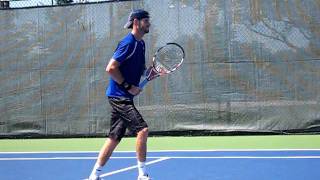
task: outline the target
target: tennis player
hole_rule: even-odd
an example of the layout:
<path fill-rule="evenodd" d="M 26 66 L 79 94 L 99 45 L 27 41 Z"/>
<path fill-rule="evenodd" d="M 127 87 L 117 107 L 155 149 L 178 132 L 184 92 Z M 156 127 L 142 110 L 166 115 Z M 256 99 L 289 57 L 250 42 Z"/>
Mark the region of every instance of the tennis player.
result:
<path fill-rule="evenodd" d="M 149 32 L 150 23 L 149 18 L 149 14 L 146 10 L 139 9 L 131 12 L 129 16 L 128 21 L 124 27 L 133 30 L 120 41 L 113 55 L 106 68 L 107 73 L 110 75 L 109 85 L 106 91 L 106 95 L 111 106 L 111 122 L 110 131 L 104 145 L 101 149 L 97 160 L 90 176 L 88 180 L 99 180 L 101 174 L 102 168 L 106 163 L 114 150 L 124 136 L 127 128 L 132 133 L 137 136 L 136 143 L 136 150 L 138 171 L 139 173 L 138 180 L 147 180 L 151 179 L 146 170 L 146 155 L 147 149 L 148 127 L 143 118 L 134 105 L 133 98 L 141 92 L 139 85 L 140 79 L 146 69 L 145 62 L 145 44 L 142 38 L 145 34 Z"/>

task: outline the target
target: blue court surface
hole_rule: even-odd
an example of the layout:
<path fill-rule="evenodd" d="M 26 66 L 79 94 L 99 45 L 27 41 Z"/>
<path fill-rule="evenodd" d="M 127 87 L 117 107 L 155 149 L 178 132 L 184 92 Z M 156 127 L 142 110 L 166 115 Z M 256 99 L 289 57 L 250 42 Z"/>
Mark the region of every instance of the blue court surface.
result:
<path fill-rule="evenodd" d="M 320 164 L 320 150 L 214 150 L 210 151 L 165 151 L 149 152 L 147 161 L 148 167 L 148 171 L 153 180 L 320 180 L 320 174 L 319 170 Z M 0 153 L 0 180 L 7 180 L 83 180 L 87 178 L 90 173 L 98 154 L 97 152 L 50 152 L 42 153 Z M 135 180 L 137 176 L 135 152 L 114 152 L 113 156 L 104 168 L 102 177 L 106 180 Z"/>

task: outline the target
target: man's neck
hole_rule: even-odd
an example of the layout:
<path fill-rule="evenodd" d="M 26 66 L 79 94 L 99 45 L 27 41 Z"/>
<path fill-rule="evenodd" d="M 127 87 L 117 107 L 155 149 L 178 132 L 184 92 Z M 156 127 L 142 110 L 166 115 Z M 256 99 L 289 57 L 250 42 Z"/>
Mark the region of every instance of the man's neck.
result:
<path fill-rule="evenodd" d="M 144 35 L 145 34 L 142 34 L 136 30 L 132 30 L 131 34 L 132 33 L 134 35 L 135 39 L 139 41 L 142 40 L 142 39 Z"/>

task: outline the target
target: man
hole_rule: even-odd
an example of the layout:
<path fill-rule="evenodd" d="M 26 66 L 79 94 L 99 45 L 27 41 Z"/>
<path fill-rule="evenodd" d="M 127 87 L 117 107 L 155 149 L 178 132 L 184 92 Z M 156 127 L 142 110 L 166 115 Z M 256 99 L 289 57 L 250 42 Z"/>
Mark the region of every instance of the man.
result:
<path fill-rule="evenodd" d="M 149 32 L 150 23 L 149 18 L 149 14 L 146 10 L 139 9 L 131 12 L 127 22 L 124 27 L 133 30 L 120 41 L 113 55 L 106 68 L 106 70 L 110 76 L 109 86 L 105 92 L 112 110 L 111 111 L 111 125 L 107 140 L 100 151 L 98 158 L 90 176 L 88 180 L 99 180 L 102 168 L 106 163 L 114 150 L 125 134 L 126 129 L 137 136 L 136 145 L 136 150 L 138 170 L 139 173 L 138 180 L 149 180 L 150 178 L 147 173 L 145 164 L 146 160 L 147 143 L 148 133 L 148 126 L 134 105 L 133 98 L 141 92 L 139 85 L 140 79 L 145 70 L 145 44 L 142 38 L 145 34 Z"/>

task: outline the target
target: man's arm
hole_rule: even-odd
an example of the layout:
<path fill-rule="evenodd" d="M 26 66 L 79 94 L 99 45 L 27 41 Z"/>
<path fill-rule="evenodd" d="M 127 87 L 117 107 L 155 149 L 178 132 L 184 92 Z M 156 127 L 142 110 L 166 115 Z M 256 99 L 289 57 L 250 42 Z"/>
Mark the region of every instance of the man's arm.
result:
<path fill-rule="evenodd" d="M 106 68 L 106 70 L 113 80 L 117 82 L 119 84 L 121 84 L 124 80 L 124 79 L 119 69 L 120 63 L 113 59 L 111 59 L 108 64 Z"/>
<path fill-rule="evenodd" d="M 122 84 L 125 80 L 121 73 L 119 69 L 120 63 L 114 59 L 112 58 L 109 62 L 106 68 L 106 72 L 111 76 L 111 78 L 119 84 Z M 128 89 L 128 92 L 133 95 L 138 95 L 141 91 L 141 89 L 140 88 L 133 85 L 132 84 L 130 89 Z"/>

